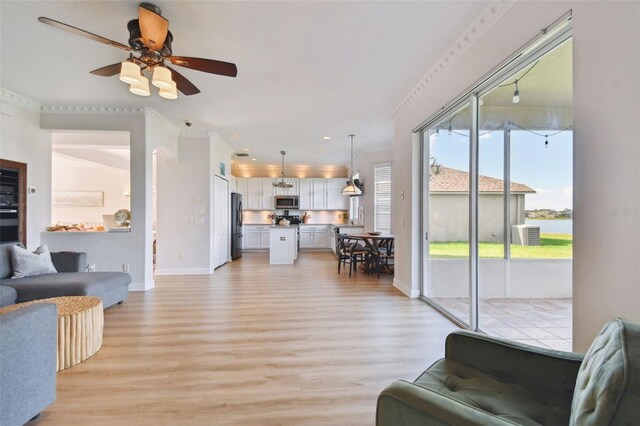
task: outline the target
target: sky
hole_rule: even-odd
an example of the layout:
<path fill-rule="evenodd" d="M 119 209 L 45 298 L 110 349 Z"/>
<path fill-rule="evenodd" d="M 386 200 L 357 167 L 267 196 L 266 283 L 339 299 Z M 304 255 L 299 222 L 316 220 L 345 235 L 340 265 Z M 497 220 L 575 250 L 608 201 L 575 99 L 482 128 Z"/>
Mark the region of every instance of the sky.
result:
<path fill-rule="evenodd" d="M 568 208 L 572 209 L 572 197 L 573 131 L 565 131 L 549 138 L 549 144 L 545 149 L 545 137 L 514 129 L 511 133 L 511 180 L 529 186 L 535 190 L 537 194 L 527 194 L 525 198 L 525 209 L 547 209 L 561 210 Z M 467 171 L 469 170 L 469 137 L 456 134 L 448 134 L 447 130 L 441 129 L 438 136 L 432 135 L 430 142 L 430 153 L 441 166 Z M 479 156 L 480 160 L 479 174 L 503 180 L 503 130 L 487 133 L 481 132 Z M 543 130 L 536 133 L 544 134 Z"/>

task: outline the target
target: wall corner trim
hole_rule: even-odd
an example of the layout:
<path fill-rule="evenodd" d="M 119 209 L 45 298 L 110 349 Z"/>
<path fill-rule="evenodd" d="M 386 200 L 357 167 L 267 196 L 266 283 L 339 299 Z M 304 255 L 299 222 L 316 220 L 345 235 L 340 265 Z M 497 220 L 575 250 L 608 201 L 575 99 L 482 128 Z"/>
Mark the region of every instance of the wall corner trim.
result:
<path fill-rule="evenodd" d="M 153 119 L 160 124 L 164 126 L 178 137 L 181 133 L 181 131 L 178 126 L 177 126 L 170 121 L 152 108 L 148 107 L 144 107 L 144 112 L 146 117 Z"/>
<path fill-rule="evenodd" d="M 418 298 L 419 296 L 419 289 L 414 289 L 404 283 L 400 282 L 397 278 L 394 278 L 392 284 L 395 287 L 408 297 L 413 299 L 414 298 Z"/>
<path fill-rule="evenodd" d="M 493 25 L 511 6 L 514 2 L 510 0 L 492 0 L 479 16 L 471 24 L 456 41 L 453 45 L 448 48 L 442 56 L 438 59 L 433 67 L 427 71 L 420 81 L 415 85 L 411 91 L 392 112 L 391 117 L 394 120 L 400 116 L 418 97 L 421 92 L 425 91 L 443 74 L 446 69 L 450 67 L 483 35 L 485 31 Z"/>
<path fill-rule="evenodd" d="M 148 291 L 156 287 L 155 286 L 154 280 L 149 280 L 143 283 L 139 282 L 132 282 L 129 286 L 129 292 L 143 292 Z"/>

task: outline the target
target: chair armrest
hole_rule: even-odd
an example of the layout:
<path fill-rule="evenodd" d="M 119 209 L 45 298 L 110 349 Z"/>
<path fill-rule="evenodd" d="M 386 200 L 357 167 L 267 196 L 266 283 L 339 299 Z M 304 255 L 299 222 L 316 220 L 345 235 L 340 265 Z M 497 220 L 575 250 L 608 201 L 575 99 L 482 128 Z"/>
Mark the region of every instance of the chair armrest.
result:
<path fill-rule="evenodd" d="M 76 252 L 66 251 L 64 252 L 55 252 L 51 253 L 51 256 L 54 266 L 58 272 L 86 272 L 87 268 L 87 254 L 84 252 Z"/>
<path fill-rule="evenodd" d="M 0 315 L 0 424 L 23 424 L 56 400 L 57 337 L 57 306 L 49 303 L 39 303 L 9 312 Z"/>
<path fill-rule="evenodd" d="M 466 331 L 457 331 L 448 335 L 446 342 L 445 357 L 462 363 L 506 380 L 513 380 L 540 389 L 557 392 L 571 399 L 574 391 L 578 371 L 584 357 L 582 354 L 545 349 L 483 334 Z"/>
<path fill-rule="evenodd" d="M 475 425 L 479 426 L 492 425 L 514 425 L 514 423 L 473 407 L 463 402 L 455 400 L 447 396 L 430 389 L 425 388 L 403 380 L 396 380 L 379 395 L 377 404 L 376 421 L 376 426 L 408 426 L 431 425 Z"/>

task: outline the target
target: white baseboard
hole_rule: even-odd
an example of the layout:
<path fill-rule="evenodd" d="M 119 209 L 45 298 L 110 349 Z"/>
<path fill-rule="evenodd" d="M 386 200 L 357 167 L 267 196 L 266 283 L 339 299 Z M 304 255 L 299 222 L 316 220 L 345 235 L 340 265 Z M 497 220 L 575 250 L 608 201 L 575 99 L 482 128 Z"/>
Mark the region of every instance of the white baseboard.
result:
<path fill-rule="evenodd" d="M 210 275 L 214 273 L 214 268 L 165 268 L 161 269 L 156 269 L 153 275 Z"/>
<path fill-rule="evenodd" d="M 142 292 L 150 290 L 154 288 L 155 286 L 154 280 L 149 280 L 144 283 L 138 283 L 132 282 L 129 286 L 129 291 L 131 292 L 135 291 L 136 292 Z"/>
<path fill-rule="evenodd" d="M 401 282 L 396 278 L 394 278 L 392 284 L 409 298 L 418 298 L 420 294 L 420 293 L 419 289 L 414 289 L 410 286 L 407 285 Z"/>

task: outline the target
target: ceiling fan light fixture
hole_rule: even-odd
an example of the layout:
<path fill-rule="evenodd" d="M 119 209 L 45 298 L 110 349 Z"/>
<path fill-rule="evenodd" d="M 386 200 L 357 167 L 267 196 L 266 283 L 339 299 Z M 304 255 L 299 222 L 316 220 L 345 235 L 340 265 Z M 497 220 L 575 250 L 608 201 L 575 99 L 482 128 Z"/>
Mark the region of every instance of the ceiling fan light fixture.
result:
<path fill-rule="evenodd" d="M 130 92 L 140 96 L 149 96 L 150 94 L 149 85 L 149 81 L 147 77 L 141 76 L 142 81 L 138 83 L 134 83 L 130 85 Z"/>
<path fill-rule="evenodd" d="M 173 100 L 178 98 L 177 89 L 176 83 L 172 81 L 171 87 L 167 89 L 163 88 L 162 87 L 159 91 L 159 95 L 164 98 Z"/>
<path fill-rule="evenodd" d="M 161 89 L 171 89 L 172 85 L 175 87 L 175 83 L 173 82 L 171 72 L 167 68 L 160 66 L 156 66 L 153 71 L 152 84 L 157 87 Z"/>
<path fill-rule="evenodd" d="M 129 61 L 124 61 L 121 65 L 121 70 L 119 78 L 122 81 L 128 84 L 140 83 L 144 77 L 141 74 L 141 70 L 139 66 L 133 62 Z"/>

